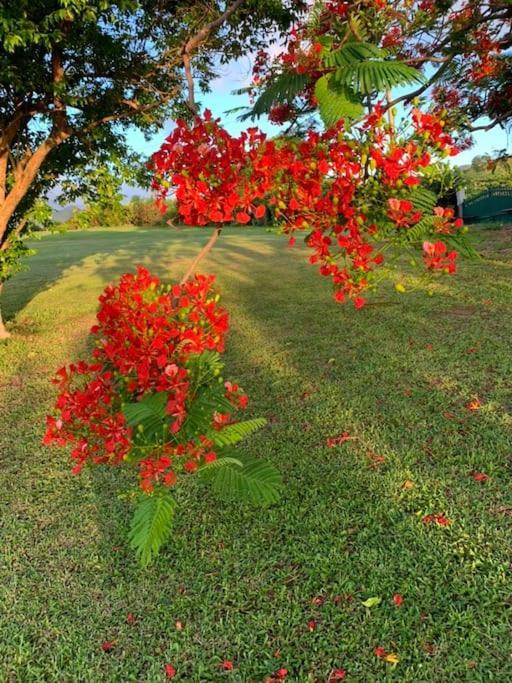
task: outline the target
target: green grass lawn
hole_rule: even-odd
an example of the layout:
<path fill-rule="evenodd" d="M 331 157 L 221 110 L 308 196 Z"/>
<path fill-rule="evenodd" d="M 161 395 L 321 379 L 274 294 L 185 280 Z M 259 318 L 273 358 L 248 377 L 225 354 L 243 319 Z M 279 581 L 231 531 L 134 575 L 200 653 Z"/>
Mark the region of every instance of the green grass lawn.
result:
<path fill-rule="evenodd" d="M 28 270 L 7 284 L 4 301 L 14 338 L 0 347 L 0 555 L 0 680 L 8 682 L 164 682 L 164 664 L 173 663 L 179 681 L 260 683 L 281 666 L 289 670 L 287 681 L 326 683 L 332 668 L 346 668 L 348 681 L 455 682 L 512 680 L 511 432 L 512 420 L 512 230 L 478 230 L 476 240 L 486 257 L 478 262 L 463 262 L 457 277 L 438 280 L 432 298 L 420 289 L 402 296 L 386 288 L 361 312 L 332 302 L 329 285 L 306 263 L 303 254 L 263 231 L 239 228 L 223 236 L 202 270 L 214 271 L 231 316 L 226 375 L 238 379 L 251 396 L 250 414 L 267 416 L 270 425 L 245 443 L 249 453 L 271 459 L 281 469 L 287 484 L 281 503 L 265 511 L 219 503 L 195 480 L 181 493 L 174 537 L 153 566 L 141 571 L 124 542 L 131 511 L 126 500 L 116 498 L 120 471 L 101 467 L 72 478 L 68 454 L 40 446 L 45 419 L 55 392 L 49 381 L 56 368 L 83 355 L 98 296 L 105 283 L 141 262 L 163 276 L 178 276 L 207 235 L 196 230 L 99 231 L 45 237 Z M 443 513 L 453 522 L 446 527 L 422 523 L 423 515 Z M 325 440 L 346 431 L 358 438 L 329 449 Z M 374 655 L 375 646 L 398 655 L 395 666 Z M 484 484 L 470 477 L 474 470 L 490 476 Z M 223 658 L 234 661 L 232 673 L 220 669 Z M 482 402 L 479 411 L 466 408 L 475 396 Z M 372 596 L 382 600 L 369 609 L 362 603 Z M 391 601 L 397 592 L 405 598 L 400 608 Z M 112 652 L 101 650 L 102 641 L 114 641 Z"/>

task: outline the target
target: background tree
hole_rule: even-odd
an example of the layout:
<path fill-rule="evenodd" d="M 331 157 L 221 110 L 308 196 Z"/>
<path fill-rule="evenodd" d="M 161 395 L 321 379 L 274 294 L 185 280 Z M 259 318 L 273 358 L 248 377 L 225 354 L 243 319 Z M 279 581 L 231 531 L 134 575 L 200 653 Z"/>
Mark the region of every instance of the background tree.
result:
<path fill-rule="evenodd" d="M 385 92 L 389 109 L 399 104 L 406 104 L 423 97 L 447 110 L 452 129 L 458 129 L 460 137 L 469 147 L 471 131 L 509 125 L 512 119 L 512 83 L 511 38 L 512 4 L 506 0 L 472 0 L 435 2 L 431 0 L 360 0 L 353 2 L 332 1 L 314 3 L 305 42 L 297 33 L 291 35 L 287 53 L 272 59 L 262 52 L 256 62 L 253 87 L 249 88 L 256 102 L 243 118 L 253 118 L 266 114 L 277 123 L 290 122 L 295 124 L 314 112 L 316 105 L 310 88 L 317 75 L 310 67 L 313 60 L 307 55 L 310 36 L 314 34 L 318 43 L 324 50 L 332 48 L 338 51 L 329 64 L 324 62 L 320 74 L 330 67 L 339 86 L 343 86 L 347 101 L 344 115 L 355 119 L 363 114 L 363 109 Z M 422 77 L 417 79 L 407 67 L 418 69 Z M 401 94 L 393 96 L 392 87 L 400 86 Z M 366 97 L 359 98 L 362 88 Z M 402 66 L 391 63 L 398 60 Z M 344 36 L 339 43 L 338 35 Z"/>
<path fill-rule="evenodd" d="M 4 265 L 16 259 L 20 239 L 30 228 L 29 212 L 35 200 L 65 174 L 89 164 L 93 157 L 122 157 L 126 152 L 126 133 L 130 126 L 136 126 L 148 133 L 157 130 L 171 114 L 195 110 L 195 103 L 185 87 L 195 76 L 203 91 L 207 90 L 218 65 L 267 43 L 269 33 L 283 32 L 303 3 L 298 1 L 248 0 L 194 2 L 170 0 L 10 0 L 0 6 L 0 227 L 0 250 L 3 254 L 0 264 L 0 286 L 14 269 Z M 7 335 L 0 321 L 0 336 Z"/>

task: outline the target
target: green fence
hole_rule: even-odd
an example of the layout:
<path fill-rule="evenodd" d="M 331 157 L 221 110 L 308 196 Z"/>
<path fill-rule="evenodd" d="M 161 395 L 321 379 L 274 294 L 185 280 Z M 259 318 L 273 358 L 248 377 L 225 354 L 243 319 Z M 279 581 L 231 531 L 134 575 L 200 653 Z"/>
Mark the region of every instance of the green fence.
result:
<path fill-rule="evenodd" d="M 469 222 L 476 221 L 508 219 L 512 220 L 512 188 L 497 187 L 487 189 L 476 197 L 464 203 L 463 208 L 463 219 Z"/>

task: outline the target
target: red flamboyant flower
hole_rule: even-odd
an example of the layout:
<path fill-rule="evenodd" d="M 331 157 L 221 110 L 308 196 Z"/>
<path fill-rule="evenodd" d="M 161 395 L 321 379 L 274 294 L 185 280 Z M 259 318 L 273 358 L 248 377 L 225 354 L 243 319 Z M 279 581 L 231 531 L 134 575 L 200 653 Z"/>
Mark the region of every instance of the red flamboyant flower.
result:
<path fill-rule="evenodd" d="M 453 522 L 449 519 L 442 513 L 437 513 L 439 514 L 435 514 L 425 515 L 422 519 L 423 524 L 430 524 L 434 523 L 440 526 L 448 526 Z"/>
<path fill-rule="evenodd" d="M 423 256 L 426 267 L 432 270 L 443 270 L 449 273 L 454 273 L 456 270 L 456 266 L 455 261 L 457 257 L 457 253 L 453 251 L 448 252 L 446 246 L 443 242 L 439 241 L 434 244 L 426 241 L 423 244 L 424 257 Z"/>
<path fill-rule="evenodd" d="M 472 472 L 471 475 L 474 480 L 478 482 L 484 483 L 489 480 L 490 476 L 482 472 Z"/>
<path fill-rule="evenodd" d="M 192 356 L 207 351 L 222 351 L 228 324 L 227 312 L 218 305 L 218 297 L 212 289 L 214 277 L 199 275 L 185 284 L 168 286 L 163 284 L 143 267 L 139 267 L 136 274 L 123 274 L 118 285 L 109 285 L 101 296 L 96 325 L 91 329 L 94 345 L 91 362 L 80 361 L 58 371 L 54 381 L 61 391 L 54 406 L 58 416 L 48 416 L 46 433 L 43 440 L 45 444 L 72 445 L 71 457 L 75 462 L 72 472 L 77 475 L 86 463 L 119 465 L 127 460 L 136 443 L 137 435 L 127 423 L 123 409 L 123 403 L 136 403 L 148 395 L 164 394 L 169 430 L 159 445 L 141 450 L 133 464 L 137 469 L 141 490 L 150 494 L 156 485 L 171 487 L 176 484 L 178 474 L 196 472 L 201 464 L 212 462 L 217 456 L 212 443 L 203 433 L 183 440 L 180 433 L 194 396 L 187 363 Z M 246 407 L 249 399 L 238 385 L 226 381 L 225 394 L 234 411 Z M 233 421 L 233 413 L 211 411 L 211 427 L 219 431 Z"/>
<path fill-rule="evenodd" d="M 223 670 L 227 671 L 231 671 L 234 669 L 234 665 L 232 661 L 230 660 L 224 660 L 222 664 L 222 666 Z"/>
<path fill-rule="evenodd" d="M 446 132 L 442 115 L 436 112 L 423 113 L 415 109 L 412 116 L 412 137 L 402 139 L 390 134 L 383 107 L 377 103 L 372 112 L 355 128 L 364 141 L 355 144 L 353 132 L 348 134 L 341 121 L 321 134 L 311 129 L 300 141 L 294 138 L 268 139 L 262 132 L 252 127 L 237 137 L 231 136 L 209 112 L 189 125 L 180 121 L 152 162 L 155 175 L 153 186 L 163 200 L 175 186 L 179 214 L 186 224 L 201 225 L 236 221 L 243 224 L 265 215 L 267 206 L 292 245 L 297 233 L 303 232 L 305 244 L 310 251 L 309 263 L 317 266 L 321 275 L 332 280 L 336 302 L 352 300 L 356 308 L 362 308 L 367 300 L 361 295 L 371 285 L 374 271 L 384 263 L 383 252 L 377 252 L 379 237 L 402 239 L 401 235 L 426 217 L 407 195 L 407 189 L 420 184 L 423 170 L 430 164 L 432 155 L 439 152 L 454 153 L 453 141 Z M 424 243 L 424 261 L 428 269 L 454 273 L 456 252 L 448 252 L 443 242 Z M 292 40 L 284 62 L 301 72 L 319 69 L 318 54 L 316 50 L 298 52 Z M 432 234 L 451 234 L 461 228 L 461 221 L 454 218 L 452 210 L 436 207 L 432 223 Z M 380 226 L 370 214 L 366 189 L 370 184 L 379 190 L 379 204 L 386 206 Z"/>
<path fill-rule="evenodd" d="M 392 599 L 395 606 L 399 607 L 403 604 L 404 600 L 403 596 L 399 594 L 395 594 Z"/>
<path fill-rule="evenodd" d="M 176 676 L 177 672 L 174 666 L 170 664 L 166 664 L 164 668 L 165 674 L 168 679 L 172 679 Z"/>

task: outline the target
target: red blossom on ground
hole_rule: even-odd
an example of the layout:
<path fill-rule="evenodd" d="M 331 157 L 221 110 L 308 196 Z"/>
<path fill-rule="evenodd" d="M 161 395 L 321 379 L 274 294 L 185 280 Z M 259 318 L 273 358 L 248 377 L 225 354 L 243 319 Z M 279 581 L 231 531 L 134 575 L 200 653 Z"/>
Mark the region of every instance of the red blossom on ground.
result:
<path fill-rule="evenodd" d="M 357 438 L 352 436 L 346 431 L 337 436 L 326 438 L 326 443 L 327 447 L 332 448 L 339 445 L 351 440 L 355 440 L 353 439 Z"/>
<path fill-rule="evenodd" d="M 467 408 L 471 411 L 473 412 L 478 410 L 481 408 L 481 404 L 480 399 L 476 398 L 474 399 L 468 403 Z"/>
<path fill-rule="evenodd" d="M 317 595 L 312 598 L 311 603 L 316 606 L 322 606 L 325 602 L 325 597 L 321 595 Z"/>
<path fill-rule="evenodd" d="M 447 526 L 451 525 L 452 521 L 446 517 L 443 513 L 438 513 L 436 514 L 432 514 L 426 515 L 422 518 L 422 522 L 427 525 L 434 523 L 440 526 Z"/>
<path fill-rule="evenodd" d="M 398 607 L 399 607 L 403 604 L 404 600 L 403 596 L 399 594 L 395 594 L 392 599 L 394 605 Z"/>
<path fill-rule="evenodd" d="M 166 664 L 164 668 L 165 673 L 167 678 L 170 679 L 174 678 L 176 676 L 177 672 L 174 666 L 170 664 Z"/>
<path fill-rule="evenodd" d="M 471 477 L 476 481 L 479 482 L 484 483 L 490 479 L 489 475 L 486 474 L 482 472 L 476 472 L 476 471 L 471 473 Z"/>
<path fill-rule="evenodd" d="M 127 624 L 132 625 L 136 622 L 136 618 L 133 613 L 129 612 L 126 617 L 126 620 Z"/>
<path fill-rule="evenodd" d="M 232 661 L 227 659 L 222 662 L 222 666 L 223 670 L 227 671 L 231 671 L 234 669 L 234 665 Z"/>
<path fill-rule="evenodd" d="M 105 652 L 110 652 L 114 649 L 115 645 L 115 641 L 105 641 L 101 643 L 101 649 Z"/>
<path fill-rule="evenodd" d="M 336 681 L 344 680 L 346 678 L 347 672 L 345 669 L 339 668 L 332 671 L 329 677 L 328 682 L 329 683 Z"/>

